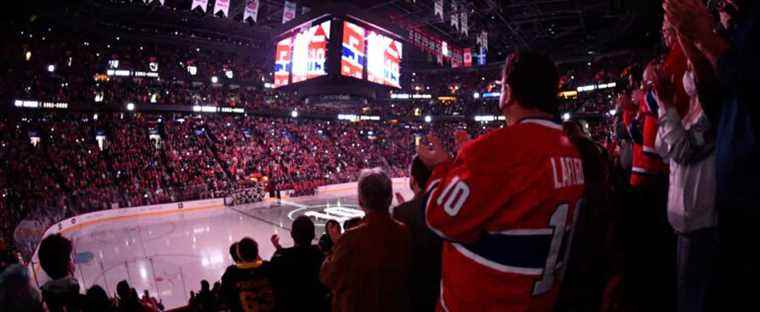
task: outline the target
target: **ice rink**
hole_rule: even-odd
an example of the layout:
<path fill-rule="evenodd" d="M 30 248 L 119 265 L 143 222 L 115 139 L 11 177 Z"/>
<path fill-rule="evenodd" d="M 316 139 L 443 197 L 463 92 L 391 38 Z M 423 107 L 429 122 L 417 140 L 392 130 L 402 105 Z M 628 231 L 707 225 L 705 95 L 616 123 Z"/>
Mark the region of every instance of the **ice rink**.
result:
<path fill-rule="evenodd" d="M 166 308 L 182 306 L 188 302 L 190 290 L 198 292 L 201 280 L 206 279 L 212 284 L 220 279 L 226 267 L 232 263 L 228 250 L 231 243 L 247 236 L 257 241 L 262 258 L 269 259 L 275 250 L 270 241 L 271 234 L 279 234 L 281 246 L 288 247 L 293 245 L 289 232 L 291 221 L 300 215 L 310 216 L 316 223 L 317 239 L 324 231 L 324 222 L 327 218 L 341 220 L 364 214 L 356 204 L 356 195 L 344 194 L 327 194 L 282 200 L 268 200 L 259 203 L 191 212 L 181 212 L 159 216 L 140 216 L 88 225 L 64 234 L 74 242 L 76 270 L 75 275 L 84 290 L 95 284 L 101 285 L 110 294 L 114 295 L 117 282 L 127 280 L 142 297 L 143 290 L 149 290 L 152 296 L 163 301 Z M 35 278 L 41 285 L 48 278 L 35 264 Z M 400 188 L 394 185 L 394 192 L 400 192 L 406 198 L 411 198 L 409 188 Z"/>

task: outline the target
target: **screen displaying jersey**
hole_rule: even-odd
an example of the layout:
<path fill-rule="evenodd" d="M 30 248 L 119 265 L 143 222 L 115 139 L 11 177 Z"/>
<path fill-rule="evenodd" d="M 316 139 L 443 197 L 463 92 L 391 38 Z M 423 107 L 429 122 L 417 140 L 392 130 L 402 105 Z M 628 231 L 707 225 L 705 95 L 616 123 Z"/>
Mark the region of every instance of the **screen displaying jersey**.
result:
<path fill-rule="evenodd" d="M 365 53 L 365 28 L 349 22 L 344 22 L 343 25 L 342 51 L 341 62 L 341 75 L 361 79 L 363 78 L 363 72 L 366 60 Z"/>
<path fill-rule="evenodd" d="M 370 30 L 366 36 L 367 52 L 367 77 L 368 81 L 394 87 L 400 88 L 400 66 L 402 55 L 402 44 L 391 38 Z"/>
<path fill-rule="evenodd" d="M 292 38 L 285 38 L 277 43 L 276 48 L 275 58 L 274 75 L 274 87 L 286 86 L 289 82 L 289 75 L 291 67 L 291 52 Z"/>
<path fill-rule="evenodd" d="M 325 67 L 326 63 L 327 47 L 330 34 L 330 22 L 329 20 L 310 27 L 304 31 L 298 33 L 294 36 L 292 48 L 293 65 L 292 66 L 292 82 L 295 83 L 321 76 L 328 74 Z"/>

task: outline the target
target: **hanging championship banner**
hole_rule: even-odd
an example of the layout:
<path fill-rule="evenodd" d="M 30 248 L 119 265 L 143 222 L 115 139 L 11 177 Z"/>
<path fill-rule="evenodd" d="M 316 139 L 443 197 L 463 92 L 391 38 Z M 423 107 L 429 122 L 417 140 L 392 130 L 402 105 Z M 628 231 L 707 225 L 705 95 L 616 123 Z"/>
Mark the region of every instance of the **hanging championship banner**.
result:
<path fill-rule="evenodd" d="M 487 49 L 481 46 L 479 50 L 480 52 L 477 57 L 478 59 L 478 65 L 485 65 L 486 63 L 486 57 Z"/>
<path fill-rule="evenodd" d="M 450 13 L 451 21 L 451 26 L 458 30 L 459 30 L 459 14 L 457 5 L 453 0 L 451 3 L 451 15 Z"/>
<path fill-rule="evenodd" d="M 228 15 L 230 0 L 216 0 L 215 3 L 213 14 L 216 14 L 221 11 L 226 18 Z"/>
<path fill-rule="evenodd" d="M 206 12 L 208 4 L 208 0 L 193 0 L 191 7 L 191 10 L 194 10 L 195 8 L 200 7 L 203 12 Z"/>
<path fill-rule="evenodd" d="M 470 35 L 469 34 L 468 15 L 467 5 L 466 4 L 462 4 L 461 8 L 460 17 L 460 24 L 461 32 L 466 36 Z"/>
<path fill-rule="evenodd" d="M 463 61 L 464 67 L 471 67 L 472 65 L 472 53 L 471 48 L 464 48 L 463 51 Z"/>
<path fill-rule="evenodd" d="M 286 23 L 296 17 L 296 10 L 297 6 L 295 2 L 291 2 L 286 0 L 284 3 L 284 5 L 282 23 Z"/>
<path fill-rule="evenodd" d="M 486 31 L 481 31 L 476 40 L 477 45 L 482 48 L 485 48 L 487 51 L 488 43 L 488 35 Z"/>
<path fill-rule="evenodd" d="M 435 0 L 434 7 L 434 14 L 435 16 L 439 16 L 442 21 L 444 20 L 443 7 L 443 0 Z"/>
<path fill-rule="evenodd" d="M 244 11 L 244 17 L 243 19 L 244 21 L 250 18 L 255 22 L 257 22 L 257 18 L 259 6 L 259 0 L 248 0 Z"/>

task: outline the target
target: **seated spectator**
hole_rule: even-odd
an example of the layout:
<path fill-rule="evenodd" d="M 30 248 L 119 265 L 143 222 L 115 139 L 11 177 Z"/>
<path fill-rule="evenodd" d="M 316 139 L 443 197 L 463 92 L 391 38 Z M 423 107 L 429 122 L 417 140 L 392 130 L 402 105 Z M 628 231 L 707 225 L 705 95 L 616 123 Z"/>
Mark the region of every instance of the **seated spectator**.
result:
<path fill-rule="evenodd" d="M 40 265 L 45 272 L 51 279 L 41 287 L 44 300 L 47 305 L 48 309 L 52 312 L 64 311 L 68 312 L 75 311 L 81 311 L 84 299 L 80 294 L 80 287 L 78 282 L 73 276 L 74 266 L 71 261 L 73 248 L 71 241 L 60 234 L 54 234 L 44 238 L 40 244 L 38 254 Z"/>
<path fill-rule="evenodd" d="M 320 237 L 319 244 L 320 248 L 324 254 L 328 254 L 331 252 L 332 248 L 337 241 L 341 234 L 341 225 L 336 220 L 330 219 L 325 224 L 325 233 Z"/>
<path fill-rule="evenodd" d="M 410 311 L 409 285 L 408 281 L 410 265 L 410 239 L 408 229 L 403 225 L 393 220 L 388 212 L 393 196 L 391 179 L 380 169 L 362 170 L 358 184 L 358 203 L 367 214 L 365 222 L 344 233 L 334 247 L 333 253 L 324 261 L 319 278 L 332 292 L 332 311 Z"/>
<path fill-rule="evenodd" d="M 310 218 L 305 216 L 300 216 L 292 222 L 291 236 L 295 245 L 288 248 L 278 248 L 271 259 L 271 264 L 273 276 L 273 285 L 275 289 L 277 311 L 328 311 L 327 290 L 319 280 L 319 274 L 324 255 L 317 246 L 312 244 L 315 234 L 314 224 Z M 278 240 L 276 233 L 273 237 L 273 242 Z"/>
<path fill-rule="evenodd" d="M 237 254 L 240 258 L 240 262 L 233 266 L 228 267 L 222 277 L 222 292 L 229 306 L 230 310 L 234 312 L 253 311 L 273 311 L 275 302 L 271 280 L 271 269 L 270 264 L 259 257 L 258 249 L 258 245 L 253 239 L 246 237 L 237 243 Z"/>
<path fill-rule="evenodd" d="M 412 256 L 410 282 L 411 299 L 413 311 L 434 311 L 440 290 L 441 248 L 441 239 L 426 227 L 423 210 L 426 197 L 424 193 L 431 172 L 417 156 L 415 156 L 410 167 L 410 176 L 409 181 L 410 187 L 414 193 L 414 197 L 409 201 L 404 202 L 393 209 L 393 218 L 407 226 L 409 230 L 412 244 Z"/>
<path fill-rule="evenodd" d="M 94 285 L 88 289 L 86 293 L 85 304 L 83 311 L 88 312 L 105 312 L 116 311 L 113 301 L 109 298 L 106 292 L 102 287 L 98 285 Z"/>

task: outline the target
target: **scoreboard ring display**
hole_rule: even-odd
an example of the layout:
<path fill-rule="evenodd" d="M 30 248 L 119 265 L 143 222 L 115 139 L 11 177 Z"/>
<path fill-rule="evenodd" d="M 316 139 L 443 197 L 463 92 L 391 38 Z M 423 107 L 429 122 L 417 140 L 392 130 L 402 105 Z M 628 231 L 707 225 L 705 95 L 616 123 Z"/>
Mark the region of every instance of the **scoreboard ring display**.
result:
<path fill-rule="evenodd" d="M 274 65 L 274 87 L 277 88 L 300 83 L 325 76 L 349 78 L 391 88 L 401 88 L 401 64 L 403 56 L 403 46 L 400 36 L 383 28 L 359 18 L 349 15 L 338 17 L 331 15 L 323 15 L 291 28 L 276 37 Z"/>

